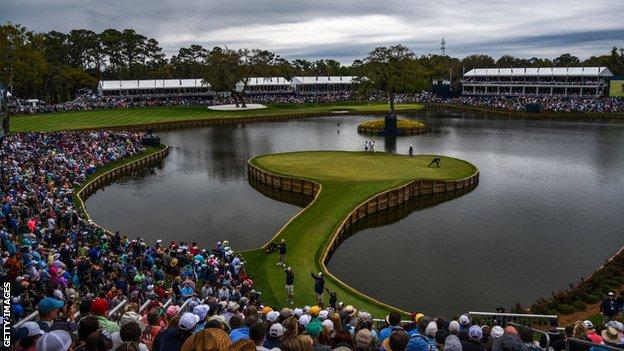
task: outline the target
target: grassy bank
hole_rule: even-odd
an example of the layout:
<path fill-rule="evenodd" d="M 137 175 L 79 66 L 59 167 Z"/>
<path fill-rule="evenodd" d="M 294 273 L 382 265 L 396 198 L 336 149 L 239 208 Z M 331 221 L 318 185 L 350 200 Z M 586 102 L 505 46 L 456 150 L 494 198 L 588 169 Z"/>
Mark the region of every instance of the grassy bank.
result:
<path fill-rule="evenodd" d="M 267 109 L 242 111 L 218 111 L 210 110 L 205 107 L 184 106 L 103 110 L 87 111 L 65 112 L 24 116 L 11 117 L 11 132 L 70 130 L 92 128 L 101 128 L 117 126 L 126 126 L 168 122 L 225 118 L 235 118 L 293 115 L 308 114 L 331 114 L 334 110 L 348 111 L 356 113 L 378 113 L 388 110 L 388 105 L 379 103 L 371 104 L 359 102 L 341 102 L 343 103 L 320 104 L 280 104 L 268 105 Z M 402 104 L 396 106 L 397 111 L 420 109 L 424 106 L 420 104 Z"/>
<path fill-rule="evenodd" d="M 432 156 L 421 155 L 413 159 L 400 155 L 377 153 L 326 151 L 288 153 L 260 156 L 250 160 L 251 164 L 261 169 L 276 174 L 296 178 L 305 178 L 321 184 L 321 190 L 313 202 L 290 221 L 279 231 L 274 240 L 286 239 L 287 245 L 286 265 L 292 266 L 296 274 L 295 283 L 295 304 L 300 305 L 314 303 L 313 280 L 309 273 L 323 271 L 322 254 L 342 220 L 357 206 L 373 196 L 386 190 L 396 188 L 414 179 L 454 180 L 468 177 L 477 172 L 476 167 L 462 160 L 442 157 L 442 168 L 427 168 Z M 266 303 L 277 306 L 283 306 L 286 302 L 285 288 L 285 276 L 282 268 L 276 266 L 277 255 L 266 256 L 261 248 L 243 253 L 247 261 L 247 268 L 253 276 L 258 289 L 263 292 L 263 299 Z M 327 276 L 326 287 L 337 292 L 339 300 L 367 311 L 378 317 L 384 317 L 389 311 L 389 307 L 361 294 L 355 293 L 349 287 Z"/>

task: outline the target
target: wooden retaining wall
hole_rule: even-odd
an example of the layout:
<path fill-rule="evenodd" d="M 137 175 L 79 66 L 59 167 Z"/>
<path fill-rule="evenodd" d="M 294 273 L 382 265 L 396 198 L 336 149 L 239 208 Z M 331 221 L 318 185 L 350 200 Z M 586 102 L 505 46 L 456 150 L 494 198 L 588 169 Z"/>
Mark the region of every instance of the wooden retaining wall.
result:
<path fill-rule="evenodd" d="M 122 165 L 102 174 L 88 182 L 87 184 L 83 186 L 77 194 L 78 202 L 77 206 L 80 213 L 89 220 L 91 220 L 91 218 L 85 209 L 84 202 L 90 196 L 98 190 L 108 185 L 115 180 L 149 166 L 156 164 L 164 159 L 169 153 L 169 147 L 166 145 L 164 149 Z M 110 231 L 104 228 L 105 232 L 112 234 Z"/>
<path fill-rule="evenodd" d="M 426 130 L 426 127 L 421 127 L 417 128 L 397 128 L 404 132 L 404 135 L 417 135 L 424 134 Z M 358 126 L 356 130 L 360 133 L 370 134 L 374 134 L 376 135 L 382 131 L 382 129 L 370 127 Z"/>
<path fill-rule="evenodd" d="M 356 207 L 350 214 L 346 216 L 332 236 L 321 257 L 323 265 L 327 264 L 332 254 L 337 248 L 341 241 L 341 237 L 350 226 L 371 214 L 400 205 L 415 197 L 422 195 L 455 192 L 478 184 L 479 171 L 474 174 L 461 180 L 439 180 L 417 179 L 397 188 L 386 191 L 374 196 Z M 301 179 L 278 175 L 262 170 L 248 162 L 248 176 L 266 185 L 285 190 L 316 196 L 320 189 L 320 185 L 310 180 Z"/>

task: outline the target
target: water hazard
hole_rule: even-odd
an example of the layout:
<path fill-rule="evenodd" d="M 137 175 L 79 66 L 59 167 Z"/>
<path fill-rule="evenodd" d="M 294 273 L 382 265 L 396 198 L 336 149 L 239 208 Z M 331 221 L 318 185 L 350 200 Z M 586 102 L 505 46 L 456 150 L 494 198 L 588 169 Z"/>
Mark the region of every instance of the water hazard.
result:
<path fill-rule="evenodd" d="M 517 301 L 526 304 L 541 296 L 549 296 L 552 290 L 566 288 L 568 284 L 591 272 L 624 244 L 622 206 L 624 195 L 624 124 L 604 122 L 562 122 L 494 119 L 482 117 L 462 118 L 452 115 L 437 113 L 420 117 L 432 131 L 424 135 L 392 139 L 357 135 L 356 125 L 371 117 L 349 116 L 315 118 L 285 122 L 184 130 L 159 133 L 161 140 L 172 148 L 162 166 L 125 179 L 94 194 L 87 202 L 86 207 L 96 222 L 108 228 L 148 239 L 195 241 L 207 245 L 226 238 L 239 250 L 259 247 L 310 200 L 263 190 L 247 181 L 246 160 L 256 155 L 286 151 L 327 149 L 364 150 L 364 141 L 373 138 L 377 151 L 407 153 L 410 144 L 420 154 L 441 154 L 465 159 L 480 168 L 479 187 L 453 199 L 425 199 L 378 216 L 357 227 L 333 255 L 328 268 L 348 284 L 383 301 L 409 310 L 420 309 L 429 313 L 450 316 L 472 310 L 492 311 L 499 306 L 509 307 Z"/>

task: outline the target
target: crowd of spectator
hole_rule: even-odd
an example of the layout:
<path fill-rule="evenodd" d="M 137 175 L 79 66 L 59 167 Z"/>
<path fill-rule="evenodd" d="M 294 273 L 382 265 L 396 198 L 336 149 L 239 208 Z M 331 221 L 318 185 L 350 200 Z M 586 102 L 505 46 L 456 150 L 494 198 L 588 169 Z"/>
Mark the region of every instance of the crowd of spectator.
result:
<path fill-rule="evenodd" d="M 535 104 L 539 106 L 540 110 L 554 112 L 624 112 L 624 98 L 611 97 L 593 98 L 582 98 L 564 97 L 544 96 L 540 97 L 532 96 L 461 96 L 444 99 L 432 93 L 425 92 L 420 94 L 404 94 L 397 96 L 396 103 L 433 103 L 474 106 L 501 110 L 518 111 L 525 111 L 530 104 Z"/>
<path fill-rule="evenodd" d="M 434 103 L 473 106 L 512 111 L 525 111 L 528 105 L 532 104 L 539 105 L 541 111 L 564 112 L 624 112 L 624 99 L 612 97 L 592 98 L 559 97 L 551 96 L 464 96 L 444 98 L 429 92 L 414 94 L 398 94 L 395 99 L 396 103 Z M 187 93 L 178 95 L 174 94 L 119 96 L 110 96 L 100 97 L 96 95 L 83 95 L 70 102 L 54 104 L 18 102 L 14 104 L 12 109 L 14 114 L 26 114 L 92 110 L 103 109 L 119 109 L 143 107 L 172 106 L 207 106 L 223 104 L 235 104 L 237 100 L 230 96 L 215 95 L 211 93 Z M 279 104 L 329 103 L 358 100 L 357 96 L 350 92 L 333 92 L 329 93 L 303 95 L 294 93 L 270 94 L 246 94 L 245 103 Z M 387 96 L 380 94 L 373 94 L 364 99 L 370 102 L 388 102 Z"/>
<path fill-rule="evenodd" d="M 121 158 L 136 155 L 142 151 L 142 133 L 102 132 L 11 133 L 2 143 L 0 151 L 0 242 L 2 253 L 0 277 L 10 284 L 11 321 L 1 320 L 11 326 L 11 348 L 15 350 L 56 351 L 76 350 L 95 351 L 119 350 L 162 351 L 221 350 L 278 351 L 542 351 L 546 344 L 534 339 L 534 331 L 525 326 L 516 327 L 493 321 L 486 324 L 472 323 L 468 314 L 454 320 L 428 317 L 414 312 L 407 323 L 401 321 L 401 314 L 394 312 L 386 317 L 385 326 L 380 326 L 369 313 L 331 299 L 328 307 L 324 308 L 321 292 L 317 305 L 294 308 L 263 305 L 260 293 L 254 290 L 254 282 L 246 273 L 244 260 L 234 252 L 227 241 L 220 241 L 212 248 L 201 248 L 195 243 L 157 240 L 153 245 L 140 238 L 131 239 L 117 233 L 110 234 L 82 216 L 73 201 L 74 189 L 99 168 Z M 549 343 L 554 351 L 562 351 L 566 336 L 623 348 L 624 325 L 612 319 L 621 311 L 611 293 L 600 307 L 608 322 L 599 333 L 589 321 L 579 322 L 565 334 L 560 334 L 554 323 Z M 14 323 L 37 311 L 37 317 L 14 328 Z"/>

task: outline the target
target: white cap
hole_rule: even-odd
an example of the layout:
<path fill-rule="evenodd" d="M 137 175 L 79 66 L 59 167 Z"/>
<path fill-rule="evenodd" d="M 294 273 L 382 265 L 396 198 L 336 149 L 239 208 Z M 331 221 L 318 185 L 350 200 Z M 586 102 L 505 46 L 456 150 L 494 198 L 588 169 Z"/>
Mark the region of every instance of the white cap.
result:
<path fill-rule="evenodd" d="M 276 311 L 271 311 L 267 313 L 266 318 L 268 322 L 274 323 L 279 317 L 280 313 Z"/>
<path fill-rule="evenodd" d="M 63 330 L 55 330 L 48 333 L 44 333 L 37 341 L 36 346 L 36 351 L 66 351 L 71 347 L 72 341 L 70 334 Z"/>
<path fill-rule="evenodd" d="M 284 332 L 284 328 L 282 324 L 278 323 L 272 325 L 269 331 L 269 335 L 272 337 L 279 337 L 283 336 Z"/>
<path fill-rule="evenodd" d="M 499 338 L 504 335 L 504 329 L 500 326 L 495 326 L 493 327 L 492 328 L 490 334 L 493 339 L 495 339 Z"/>
<path fill-rule="evenodd" d="M 301 324 L 304 328 L 307 327 L 311 320 L 311 318 L 309 315 L 305 314 L 299 318 L 299 324 Z"/>
<path fill-rule="evenodd" d="M 470 324 L 470 320 L 468 316 L 464 314 L 459 317 L 459 324 L 463 326 Z"/>
<path fill-rule="evenodd" d="M 133 311 L 128 311 L 122 315 L 119 322 L 122 327 L 126 324 L 132 322 L 137 322 L 141 330 L 144 330 L 146 326 L 141 320 L 141 316 L 137 313 Z"/>
<path fill-rule="evenodd" d="M 426 328 L 425 333 L 427 336 L 434 337 L 438 330 L 437 324 L 433 321 L 429 323 Z"/>
<path fill-rule="evenodd" d="M 448 329 L 450 333 L 458 333 L 460 330 L 460 326 L 458 322 L 454 320 L 450 322 L 449 325 Z"/>
<path fill-rule="evenodd" d="M 588 320 L 584 320 L 586 321 L 583 321 L 583 323 L 585 327 L 585 328 L 590 329 L 594 329 L 594 326 L 592 322 Z"/>
<path fill-rule="evenodd" d="M 193 309 L 193 314 L 197 315 L 199 318 L 199 320 L 204 320 L 206 317 L 210 309 L 210 308 L 208 305 L 204 304 L 200 304 Z"/>
<path fill-rule="evenodd" d="M 198 316 L 192 313 L 187 312 L 182 315 L 179 321 L 178 327 L 182 330 L 192 330 L 200 320 Z"/>
<path fill-rule="evenodd" d="M 327 318 L 329 314 L 330 313 L 326 310 L 321 310 L 319 313 L 318 318 L 322 321 L 326 319 L 327 319 Z"/>
<path fill-rule="evenodd" d="M 45 334 L 44 333 L 44 331 L 42 331 L 39 325 L 35 322 L 29 321 L 30 322 L 26 322 L 20 327 L 23 328 L 27 328 L 28 332 L 28 337 Z"/>
<path fill-rule="evenodd" d="M 292 314 L 298 317 L 302 315 L 303 313 L 303 309 L 299 308 L 295 308 Z"/>
<path fill-rule="evenodd" d="M 322 322 L 322 326 L 327 328 L 330 332 L 334 330 L 334 325 L 332 320 L 328 319 L 327 319 Z"/>

